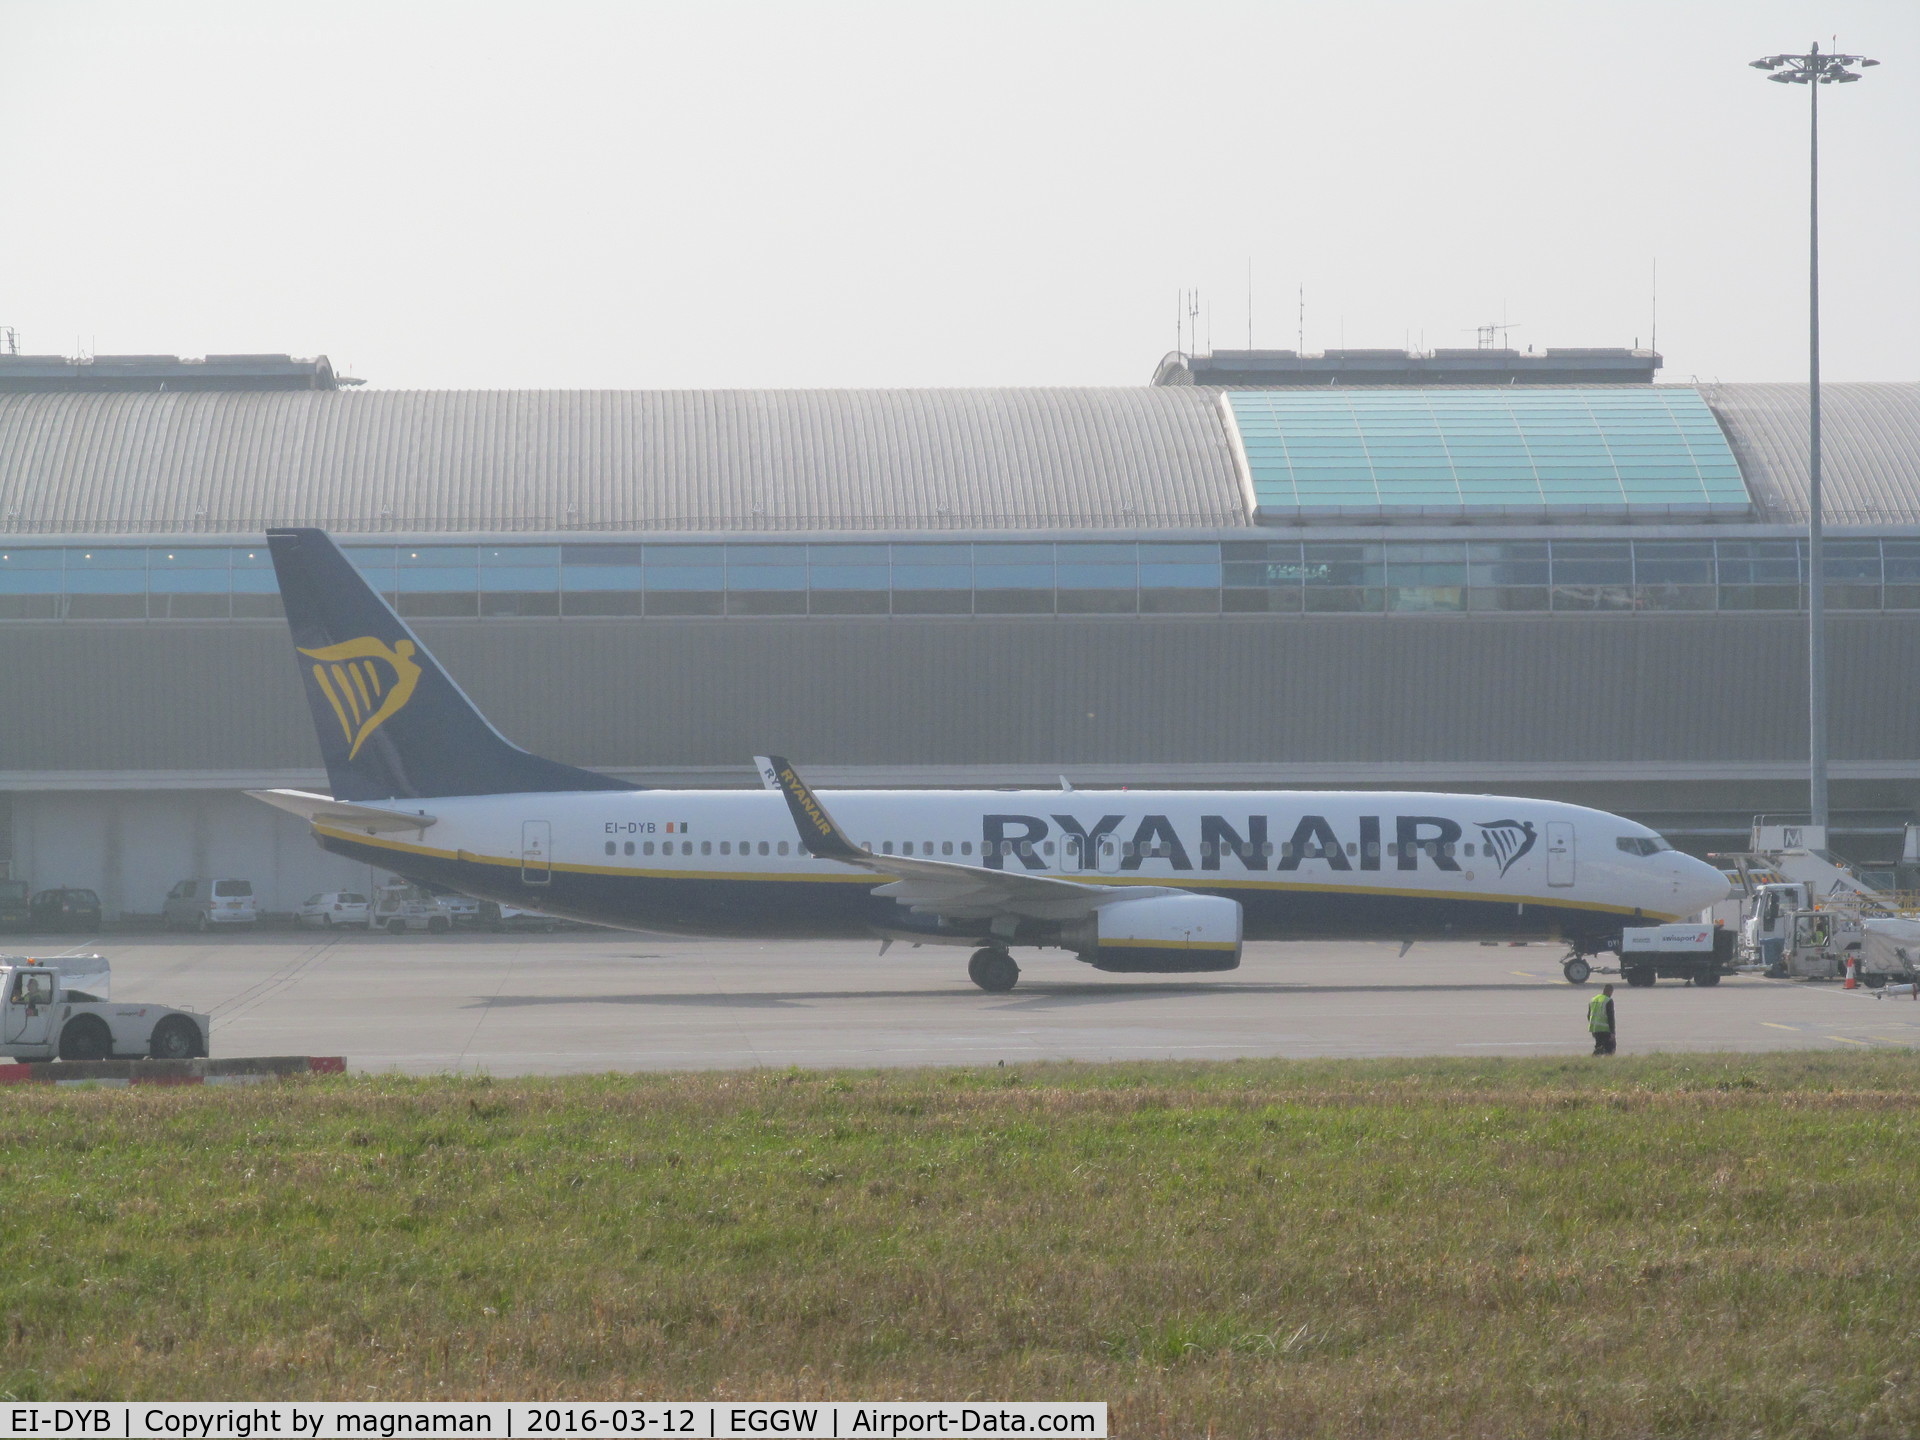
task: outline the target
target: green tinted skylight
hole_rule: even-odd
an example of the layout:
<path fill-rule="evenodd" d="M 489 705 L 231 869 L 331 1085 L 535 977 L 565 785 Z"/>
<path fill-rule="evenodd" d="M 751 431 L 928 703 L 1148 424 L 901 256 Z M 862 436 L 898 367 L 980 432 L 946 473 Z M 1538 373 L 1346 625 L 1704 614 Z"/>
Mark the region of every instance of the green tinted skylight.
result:
<path fill-rule="evenodd" d="M 1552 388 L 1228 391 L 1226 398 L 1247 459 L 1258 518 L 1276 521 L 1430 516 L 1438 518 L 1702 517 L 1750 513 L 1751 499 L 1719 425 L 1697 391 L 1688 388 Z"/>

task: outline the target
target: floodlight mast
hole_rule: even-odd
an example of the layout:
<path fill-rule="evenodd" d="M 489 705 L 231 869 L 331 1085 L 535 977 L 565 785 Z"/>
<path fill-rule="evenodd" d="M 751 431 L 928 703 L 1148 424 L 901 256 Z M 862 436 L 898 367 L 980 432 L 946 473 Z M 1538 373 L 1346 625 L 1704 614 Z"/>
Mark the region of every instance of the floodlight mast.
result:
<path fill-rule="evenodd" d="M 1857 54 L 1823 53 L 1815 42 L 1806 54 L 1777 54 L 1750 62 L 1752 67 L 1770 72 L 1767 78 L 1775 83 L 1807 85 L 1810 98 L 1809 283 L 1809 501 L 1808 548 L 1809 773 L 1811 824 L 1824 829 L 1830 820 L 1828 767 L 1829 750 L 1823 536 L 1818 218 L 1818 95 L 1820 85 L 1857 82 L 1862 76 L 1850 67 L 1871 68 L 1880 62 Z"/>

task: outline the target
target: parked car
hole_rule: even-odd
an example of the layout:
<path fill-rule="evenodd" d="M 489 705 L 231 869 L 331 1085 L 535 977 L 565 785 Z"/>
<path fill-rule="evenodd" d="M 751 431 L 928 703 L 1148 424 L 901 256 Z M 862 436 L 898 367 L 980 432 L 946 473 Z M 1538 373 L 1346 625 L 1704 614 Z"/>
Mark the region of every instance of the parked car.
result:
<path fill-rule="evenodd" d="M 255 926 L 257 914 L 251 881 L 244 879 L 201 878 L 180 881 L 168 894 L 163 904 L 162 919 L 166 929 L 195 929 L 204 932 L 220 929 Z"/>
<path fill-rule="evenodd" d="M 30 898 L 30 888 L 27 882 L 18 880 L 0 880 L 0 929 L 15 930 L 25 930 L 29 928 L 32 916 Z"/>
<path fill-rule="evenodd" d="M 298 909 L 297 917 L 301 924 L 330 928 L 340 925 L 363 927 L 369 923 L 370 904 L 366 895 L 356 892 L 322 892 L 308 898 Z"/>
<path fill-rule="evenodd" d="M 98 896 L 92 889 L 73 887 L 60 887 L 43 890 L 33 895 L 30 908 L 30 925 L 36 931 L 97 931 L 101 928 L 102 912 Z"/>

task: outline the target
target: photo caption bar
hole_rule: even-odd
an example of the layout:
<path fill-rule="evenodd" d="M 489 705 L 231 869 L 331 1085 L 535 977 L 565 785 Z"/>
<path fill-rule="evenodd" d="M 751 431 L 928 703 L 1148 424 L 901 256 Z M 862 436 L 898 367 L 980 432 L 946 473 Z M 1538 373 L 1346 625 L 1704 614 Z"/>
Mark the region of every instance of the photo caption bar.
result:
<path fill-rule="evenodd" d="M 909 1437 L 1063 1436 L 1102 1440 L 1108 1435 L 1106 1402 L 654 1402 L 442 1403 L 378 1402 L 4 1403 L 5 1435 L 43 1440 L 114 1436 L 124 1440 L 343 1440 L 476 1436 L 497 1440 L 540 1440 L 544 1437 L 671 1437 L 675 1440 L 744 1436 L 796 1437 L 800 1440 L 904 1440 Z"/>

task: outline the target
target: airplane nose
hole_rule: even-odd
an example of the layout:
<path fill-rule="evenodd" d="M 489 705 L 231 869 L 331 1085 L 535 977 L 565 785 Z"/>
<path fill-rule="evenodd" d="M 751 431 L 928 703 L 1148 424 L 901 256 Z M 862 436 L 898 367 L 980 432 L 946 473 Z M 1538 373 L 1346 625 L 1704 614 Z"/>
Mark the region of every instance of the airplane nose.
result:
<path fill-rule="evenodd" d="M 1725 899 L 1732 893 L 1732 886 L 1723 872 L 1706 862 L 1693 857 L 1675 853 L 1674 858 L 1679 862 L 1675 877 L 1677 909 L 1684 913 L 1695 913 Z"/>

